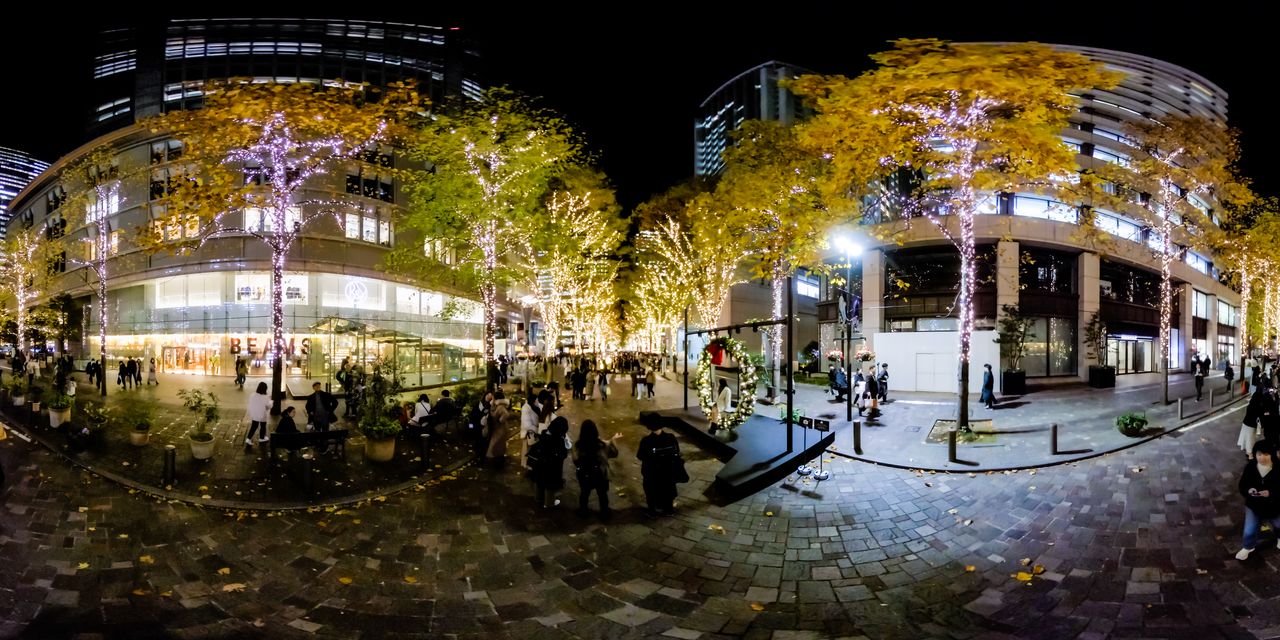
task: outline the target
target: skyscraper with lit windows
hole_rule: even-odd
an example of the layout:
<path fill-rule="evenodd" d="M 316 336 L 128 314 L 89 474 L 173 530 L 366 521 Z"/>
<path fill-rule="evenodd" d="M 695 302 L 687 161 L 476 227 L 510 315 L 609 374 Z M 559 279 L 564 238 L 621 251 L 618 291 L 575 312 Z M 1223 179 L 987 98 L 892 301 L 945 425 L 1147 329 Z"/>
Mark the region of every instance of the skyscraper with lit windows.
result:
<path fill-rule="evenodd" d="M 24 152 L 6 147 L 0 147 L 0 239 L 4 239 L 10 214 L 9 205 L 19 192 L 49 167 L 49 163 L 37 159 Z"/>

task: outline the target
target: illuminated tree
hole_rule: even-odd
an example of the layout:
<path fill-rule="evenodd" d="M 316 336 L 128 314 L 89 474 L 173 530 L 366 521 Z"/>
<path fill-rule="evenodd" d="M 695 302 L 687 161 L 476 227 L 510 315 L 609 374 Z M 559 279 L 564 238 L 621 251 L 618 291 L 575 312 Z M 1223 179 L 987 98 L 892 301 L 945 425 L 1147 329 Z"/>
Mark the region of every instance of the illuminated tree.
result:
<path fill-rule="evenodd" d="M 735 135 L 736 144 L 725 151 L 726 170 L 715 191 L 733 208 L 729 215 L 742 216 L 752 238 L 751 261 L 755 277 L 771 282 L 771 320 L 783 319 L 786 280 L 799 266 L 816 264 L 827 247 L 826 233 L 835 222 L 823 205 L 818 188 L 818 177 L 824 166 L 821 159 L 798 143 L 795 128 L 777 121 L 756 121 L 744 122 Z M 772 362 L 771 375 L 777 375 L 777 364 L 785 361 L 782 357 L 783 332 L 776 326 L 766 330 Z"/>
<path fill-rule="evenodd" d="M 1272 256 L 1275 247 L 1280 245 L 1280 201 L 1275 198 L 1253 198 L 1235 211 L 1227 225 L 1230 231 L 1219 252 L 1217 262 L 1227 273 L 1227 282 L 1240 290 L 1240 306 L 1237 319 L 1240 350 L 1240 372 L 1245 373 L 1244 361 L 1248 356 L 1255 340 L 1261 336 L 1265 344 L 1274 330 L 1275 313 L 1275 309 L 1265 303 L 1269 298 L 1267 289 L 1274 286 L 1270 277 L 1278 266 Z M 1262 287 L 1262 303 L 1254 305 L 1255 287 Z"/>
<path fill-rule="evenodd" d="M 283 333 L 283 280 L 288 254 L 315 220 L 331 215 L 344 225 L 343 213 L 365 210 L 361 200 L 340 193 L 318 197 L 312 179 L 363 162 L 377 172 L 398 175 L 390 160 L 390 149 L 402 133 L 399 127 L 426 105 L 412 88 L 396 84 L 382 91 L 351 85 L 327 86 L 306 83 L 286 84 L 251 84 L 235 81 L 207 84 L 203 89 L 204 105 L 201 109 L 166 113 L 147 123 L 154 132 L 169 134 L 184 146 L 183 162 L 187 172 L 165 185 L 167 218 L 153 222 L 153 228 L 143 236 L 142 245 L 148 249 L 192 252 L 212 238 L 234 235 L 252 237 L 269 247 L 271 254 L 272 357 L 273 365 L 273 413 L 278 413 L 282 392 L 282 368 L 286 345 Z"/>
<path fill-rule="evenodd" d="M 33 228 L 20 228 L 12 225 L 0 249 L 0 257 L 3 261 L 0 270 L 0 291 L 8 292 L 14 302 L 13 316 L 16 322 L 18 350 L 25 353 L 28 348 L 27 337 L 29 318 L 34 301 L 45 293 L 50 280 L 49 260 L 54 258 L 51 254 L 51 245 L 43 237 L 46 228 L 43 224 Z"/>
<path fill-rule="evenodd" d="M 927 219 L 959 252 L 961 271 L 955 312 L 959 321 L 959 427 L 968 429 L 969 362 L 974 315 L 975 254 L 974 219 L 983 193 L 1033 188 L 1050 189 L 1076 172 L 1074 154 L 1059 137 L 1077 106 L 1070 92 L 1083 88 L 1114 86 L 1119 77 L 1080 54 L 1058 51 L 1040 44 L 958 44 L 932 40 L 899 40 L 895 49 L 872 56 L 880 67 L 857 78 L 803 76 L 791 85 L 796 94 L 808 97 L 818 113 L 800 127 L 799 138 L 829 160 L 827 196 L 861 198 L 869 184 L 899 176 L 900 185 L 909 188 L 912 205 L 906 213 Z"/>
<path fill-rule="evenodd" d="M 518 261 L 509 259 L 525 244 L 552 179 L 578 156 L 578 146 L 569 127 L 558 117 L 506 89 L 496 88 L 488 90 L 480 101 L 463 100 L 445 106 L 422 131 L 422 135 L 411 148 L 412 156 L 434 166 L 432 176 L 412 184 L 411 205 L 404 224 L 422 234 L 428 242 L 440 242 L 456 253 L 455 270 L 467 272 L 457 280 L 474 284 L 480 293 L 484 310 L 484 358 L 493 363 L 498 288 L 520 280 Z M 427 276 L 438 267 L 439 261 L 420 252 L 401 250 L 392 257 L 395 267 L 413 269 Z"/>
<path fill-rule="evenodd" d="M 1239 146 L 1234 131 L 1202 117 L 1167 116 L 1126 126 L 1126 136 L 1136 149 L 1131 159 L 1093 167 L 1098 176 L 1121 187 L 1116 193 L 1138 195 L 1134 197 L 1115 196 L 1113 208 L 1137 217 L 1149 224 L 1147 243 L 1160 263 L 1160 351 L 1162 359 L 1164 402 L 1169 403 L 1168 378 L 1173 290 L 1172 285 L 1172 264 L 1182 258 L 1182 246 L 1205 249 L 1217 246 L 1222 240 L 1220 229 L 1211 212 L 1211 203 L 1232 206 L 1247 204 L 1250 195 L 1235 167 L 1239 154 Z M 1268 308 L 1273 306 L 1268 295 Z"/>
<path fill-rule="evenodd" d="M 602 173 L 575 167 L 553 181 L 553 190 L 546 196 L 542 209 L 529 224 L 528 232 L 522 235 L 524 242 L 518 249 L 519 270 L 524 288 L 534 292 L 535 304 L 547 336 L 546 351 L 550 354 L 556 338 L 565 326 L 573 324 L 576 337 L 586 322 L 584 315 L 595 314 L 601 305 L 611 305 L 617 299 L 610 288 L 603 288 L 601 280 L 612 282 L 612 274 L 616 272 L 616 256 L 624 239 L 627 221 L 619 216 L 613 191 L 606 186 Z"/>

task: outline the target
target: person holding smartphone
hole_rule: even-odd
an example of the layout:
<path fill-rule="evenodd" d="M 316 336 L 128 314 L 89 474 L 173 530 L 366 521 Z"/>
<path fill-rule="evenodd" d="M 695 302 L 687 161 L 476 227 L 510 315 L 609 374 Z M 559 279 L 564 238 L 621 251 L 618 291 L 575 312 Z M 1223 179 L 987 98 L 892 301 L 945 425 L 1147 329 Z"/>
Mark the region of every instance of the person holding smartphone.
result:
<path fill-rule="evenodd" d="M 1257 547 L 1259 532 L 1263 523 L 1270 523 L 1273 533 L 1280 533 L 1280 472 L 1276 472 L 1273 468 L 1276 452 L 1274 444 L 1266 440 L 1257 441 L 1253 448 L 1253 460 L 1246 463 L 1239 482 L 1239 491 L 1245 499 L 1245 516 L 1243 536 L 1243 547 L 1236 555 L 1237 560 L 1245 561 Z"/>

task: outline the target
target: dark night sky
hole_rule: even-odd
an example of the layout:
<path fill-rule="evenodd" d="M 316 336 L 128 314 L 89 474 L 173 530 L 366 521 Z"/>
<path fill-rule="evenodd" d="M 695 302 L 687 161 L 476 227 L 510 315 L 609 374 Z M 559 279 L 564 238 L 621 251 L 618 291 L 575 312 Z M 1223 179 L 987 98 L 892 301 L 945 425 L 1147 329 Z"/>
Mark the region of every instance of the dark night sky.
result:
<path fill-rule="evenodd" d="M 867 56 L 897 37 L 933 37 L 963 41 L 1031 40 L 1118 49 L 1163 59 L 1198 72 L 1228 92 L 1230 122 L 1242 131 L 1245 172 L 1264 194 L 1280 194 L 1280 181 L 1267 174 L 1266 149 L 1280 146 L 1280 129 L 1268 122 L 1274 91 L 1274 34 L 1263 31 L 1271 22 L 1260 9 L 1232 9 L 1228 3 L 1213 3 L 1214 15 L 1204 15 L 1205 3 L 1126 8 L 1113 4 L 1055 5 L 1054 16 L 1037 13 L 1020 4 L 973 3 L 968 11 L 935 8 L 919 3 L 881 3 L 894 10 L 834 9 L 832 5 L 763 5 L 754 14 L 745 2 L 720 2 L 710 7 L 642 5 L 644 9 L 544 7 L 516 14 L 495 7 L 486 14 L 440 16 L 425 8 L 388 15 L 358 16 L 337 10 L 319 11 L 313 3 L 305 15 L 385 18 L 461 26 L 481 42 L 489 67 L 487 79 L 542 96 L 580 130 L 614 183 L 624 204 L 630 205 L 687 177 L 692 171 L 692 121 L 695 108 L 710 92 L 744 69 L 774 58 L 824 73 L 855 75 L 869 67 Z M 9 22 L 0 35 L 0 50 L 6 65 L 0 145 L 21 148 L 50 161 L 83 142 L 78 97 L 86 73 L 85 54 L 77 49 L 100 19 L 67 26 L 53 8 Z M 270 15 L 300 15 L 285 4 L 273 3 Z M 63 33 L 51 37 L 50 24 L 63 24 Z"/>

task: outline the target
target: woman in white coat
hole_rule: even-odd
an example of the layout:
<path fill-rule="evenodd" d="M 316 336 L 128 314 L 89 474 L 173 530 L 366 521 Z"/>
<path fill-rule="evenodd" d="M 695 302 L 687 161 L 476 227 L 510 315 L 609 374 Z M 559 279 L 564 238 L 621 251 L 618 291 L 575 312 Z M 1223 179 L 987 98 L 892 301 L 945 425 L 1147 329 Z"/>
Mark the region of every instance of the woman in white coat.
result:
<path fill-rule="evenodd" d="M 724 416 L 731 410 L 732 394 L 726 380 L 722 379 L 719 382 L 719 388 L 712 412 L 710 433 L 716 433 L 722 426 L 724 420 Z"/>
<path fill-rule="evenodd" d="M 244 442 L 246 446 L 252 446 L 255 432 L 261 429 L 258 443 L 265 443 L 269 441 L 267 426 L 267 417 L 272 403 L 267 393 L 268 387 L 267 382 L 260 382 L 257 387 L 256 392 L 251 395 L 248 402 L 247 417 L 252 423 Z"/>

